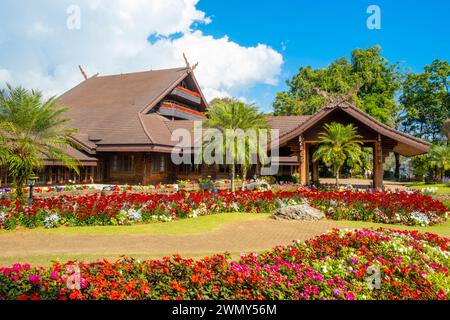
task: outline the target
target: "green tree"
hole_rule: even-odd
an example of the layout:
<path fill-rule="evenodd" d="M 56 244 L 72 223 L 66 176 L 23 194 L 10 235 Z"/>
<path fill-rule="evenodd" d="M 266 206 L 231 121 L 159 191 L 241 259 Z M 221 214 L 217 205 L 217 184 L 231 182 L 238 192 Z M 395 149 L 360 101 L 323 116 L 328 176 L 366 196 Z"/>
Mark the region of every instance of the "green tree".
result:
<path fill-rule="evenodd" d="M 240 164 L 244 175 L 243 180 L 245 180 L 245 176 L 250 165 L 250 160 L 252 156 L 251 151 L 255 150 L 251 147 L 256 147 L 256 153 L 260 158 L 264 156 L 264 152 L 258 148 L 258 131 L 269 127 L 265 116 L 258 109 L 254 104 L 247 104 L 232 98 L 231 100 L 217 100 L 210 107 L 207 113 L 208 118 L 203 125 L 207 128 L 214 128 L 219 130 L 222 134 L 223 140 L 217 139 L 211 135 L 205 134 L 205 144 L 213 147 L 215 151 L 222 155 L 224 164 L 230 167 L 231 189 L 235 190 L 235 181 L 236 165 Z M 243 138 L 243 148 L 240 148 L 237 137 L 236 130 L 239 129 L 245 131 L 252 128 L 256 134 L 255 136 L 247 135 Z M 231 159 L 227 159 L 227 150 L 233 150 L 232 154 Z"/>
<path fill-rule="evenodd" d="M 441 180 L 443 180 L 445 176 L 445 171 L 450 169 L 450 147 L 449 147 L 445 145 L 433 145 L 430 152 L 428 156 L 428 162 L 430 166 L 435 168 L 439 171 Z"/>
<path fill-rule="evenodd" d="M 427 153 L 422 155 L 419 155 L 412 158 L 410 164 L 411 169 L 414 176 L 416 180 L 424 181 L 426 176 L 429 172 L 429 161 Z"/>
<path fill-rule="evenodd" d="M 450 117 L 450 94 L 449 90 L 450 72 L 450 66 L 448 62 L 435 59 L 431 65 L 425 66 L 423 73 L 417 74 L 408 74 L 403 85 L 403 92 L 400 101 L 404 108 L 404 114 L 402 124 L 404 130 L 418 137 L 424 138 L 436 142 L 443 139 L 442 130 L 445 121 Z"/>
<path fill-rule="evenodd" d="M 381 54 L 381 49 L 378 45 L 367 50 L 357 49 L 351 52 L 351 62 L 344 58 L 337 59 L 324 69 L 313 69 L 309 66 L 300 68 L 299 73 L 287 81 L 288 91 L 278 93 L 274 105 L 275 115 L 309 115 L 314 113 L 319 109 L 331 101 L 319 91 L 327 92 L 329 96 L 349 101 L 383 123 L 394 126 L 399 109 L 395 100 L 395 96 L 400 87 L 401 79 L 401 74 L 397 64 L 390 64 Z"/>
<path fill-rule="evenodd" d="M 10 175 L 12 176 L 16 199 L 22 201 L 24 197 L 23 189 L 28 179 L 33 175 L 35 170 L 40 169 L 43 165 L 44 160 L 49 159 L 63 162 L 67 166 L 78 173 L 77 162 L 65 152 L 71 143 L 68 135 L 75 131 L 64 126 L 68 120 L 61 117 L 61 114 L 67 110 L 58 106 L 55 98 L 44 99 L 40 91 L 30 91 L 20 87 L 14 88 L 7 84 L 7 91 L 0 91 L 0 156 Z"/>
<path fill-rule="evenodd" d="M 446 140 L 450 140 L 450 119 L 447 119 L 444 123 L 442 128 L 442 132 L 445 136 L 448 139 Z"/>
<path fill-rule="evenodd" d="M 333 122 L 329 124 L 324 124 L 325 132 L 321 132 L 319 135 L 319 139 L 320 145 L 313 155 L 313 161 L 317 161 L 322 160 L 326 166 L 331 167 L 336 178 L 336 185 L 339 185 L 339 176 L 341 168 L 347 160 L 351 161 L 354 164 L 362 165 L 361 157 L 363 156 L 361 136 L 357 134 L 356 128 L 351 124 L 345 126 L 339 123 Z"/>

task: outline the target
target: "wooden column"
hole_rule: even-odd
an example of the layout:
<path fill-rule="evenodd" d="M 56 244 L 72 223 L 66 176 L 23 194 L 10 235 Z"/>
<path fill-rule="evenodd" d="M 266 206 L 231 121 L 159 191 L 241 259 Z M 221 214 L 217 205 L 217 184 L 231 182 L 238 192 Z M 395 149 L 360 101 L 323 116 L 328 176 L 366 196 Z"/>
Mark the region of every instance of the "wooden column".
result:
<path fill-rule="evenodd" d="M 142 184 L 145 185 L 147 184 L 147 158 L 145 152 L 143 155 L 143 167 L 142 171 L 143 169 L 142 180 Z"/>
<path fill-rule="evenodd" d="M 373 170 L 374 174 L 373 181 L 374 188 L 378 190 L 382 190 L 383 188 L 383 154 L 381 136 L 379 133 L 378 136 L 377 142 L 375 142 L 373 156 Z"/>
<path fill-rule="evenodd" d="M 317 161 L 312 163 L 313 167 L 312 172 L 312 181 L 314 184 L 318 184 L 319 182 L 319 162 Z"/>
<path fill-rule="evenodd" d="M 306 185 L 308 180 L 307 173 L 307 165 L 306 146 L 302 135 L 300 135 L 299 138 L 299 160 L 298 158 L 299 167 L 298 171 L 299 175 L 299 183 L 303 185 Z"/>
<path fill-rule="evenodd" d="M 89 183 L 92 184 L 96 183 L 95 182 L 95 168 L 93 165 L 91 168 L 91 174 L 89 179 Z M 98 163 L 97 165 L 99 165 Z"/>
<path fill-rule="evenodd" d="M 305 143 L 304 159 L 305 173 L 305 185 L 309 185 L 310 183 L 310 177 L 309 173 L 310 169 L 310 157 L 309 152 L 310 148 L 310 144 Z"/>

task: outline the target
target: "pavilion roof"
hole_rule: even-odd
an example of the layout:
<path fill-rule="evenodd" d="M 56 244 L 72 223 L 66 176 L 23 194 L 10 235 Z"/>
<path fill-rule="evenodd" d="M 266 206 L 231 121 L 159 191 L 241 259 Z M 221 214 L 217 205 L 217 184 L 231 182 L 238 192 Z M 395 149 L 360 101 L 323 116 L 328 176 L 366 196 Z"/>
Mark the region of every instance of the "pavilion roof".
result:
<path fill-rule="evenodd" d="M 331 104 L 321 108 L 318 112 L 311 116 L 305 121 L 301 122 L 296 126 L 286 131 L 280 135 L 279 145 L 280 145 L 302 134 L 312 127 L 328 115 L 336 110 L 340 110 L 366 125 L 381 135 L 389 138 L 397 142 L 397 146 L 392 150 L 406 156 L 412 156 L 422 154 L 429 152 L 430 143 L 418 138 L 390 127 L 380 122 L 360 109 L 347 102 L 338 102 L 340 103 Z"/>

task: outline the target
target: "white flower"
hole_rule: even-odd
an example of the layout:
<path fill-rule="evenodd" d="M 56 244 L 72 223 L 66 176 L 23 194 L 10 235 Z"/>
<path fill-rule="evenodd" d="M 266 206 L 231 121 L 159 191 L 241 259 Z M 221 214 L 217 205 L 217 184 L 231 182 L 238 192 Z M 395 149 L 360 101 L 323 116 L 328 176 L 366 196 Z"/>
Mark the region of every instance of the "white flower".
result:
<path fill-rule="evenodd" d="M 136 210 L 132 208 L 128 210 L 127 215 L 129 220 L 132 221 L 136 222 L 137 221 L 142 221 L 142 217 L 141 210 Z"/>
<path fill-rule="evenodd" d="M 429 225 L 430 221 L 428 217 L 424 214 L 420 212 L 412 212 L 411 215 L 412 219 L 416 220 L 421 226 L 424 226 Z"/>
<path fill-rule="evenodd" d="M 0 212 L 0 224 L 3 224 L 6 220 L 6 214 L 4 212 Z"/>
<path fill-rule="evenodd" d="M 49 229 L 52 228 L 56 227 L 60 219 L 60 217 L 56 214 L 51 214 L 51 215 L 47 217 L 44 219 L 44 223 L 45 227 Z"/>

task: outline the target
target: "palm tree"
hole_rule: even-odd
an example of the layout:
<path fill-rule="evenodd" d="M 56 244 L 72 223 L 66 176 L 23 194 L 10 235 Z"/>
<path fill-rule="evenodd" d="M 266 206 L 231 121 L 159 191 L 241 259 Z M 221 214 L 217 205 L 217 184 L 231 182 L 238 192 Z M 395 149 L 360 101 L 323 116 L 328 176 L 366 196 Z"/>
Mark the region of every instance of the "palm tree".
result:
<path fill-rule="evenodd" d="M 262 114 L 254 104 L 249 104 L 233 99 L 217 99 L 211 106 L 207 114 L 208 118 L 203 125 L 207 128 L 211 128 L 218 129 L 222 134 L 223 139 L 212 139 L 206 133 L 204 141 L 211 146 L 212 145 L 215 151 L 221 154 L 225 164 L 230 167 L 231 189 L 235 191 L 235 186 L 234 182 L 235 178 L 236 166 L 238 163 L 242 164 L 243 176 L 244 181 L 250 164 L 251 154 L 250 150 L 256 150 L 257 154 L 260 158 L 265 155 L 258 147 L 258 143 L 257 139 L 259 130 L 268 128 L 266 117 Z M 238 144 L 235 138 L 237 129 L 245 130 L 252 129 L 256 132 L 256 137 L 251 135 L 245 135 L 243 148 L 239 148 Z M 226 150 L 233 150 L 233 158 L 227 163 L 227 159 Z M 227 140 L 231 141 L 232 145 L 227 145 Z"/>
<path fill-rule="evenodd" d="M 429 164 L 432 167 L 434 167 L 440 171 L 441 180 L 444 180 L 445 172 L 445 171 L 450 169 L 450 146 L 433 145 L 431 149 L 431 151 L 428 156 Z"/>
<path fill-rule="evenodd" d="M 75 131 L 67 128 L 65 124 L 68 120 L 60 116 L 67 109 L 58 107 L 56 98 L 44 99 L 41 92 L 27 90 L 21 87 L 14 88 L 7 84 L 7 91 L 0 91 L 0 164 L 4 165 L 13 179 L 16 200 L 22 201 L 24 197 L 23 189 L 28 179 L 33 176 L 35 171 L 42 168 L 44 161 L 49 159 L 61 162 L 78 173 L 77 162 L 66 153 L 71 142 L 68 135 Z"/>
<path fill-rule="evenodd" d="M 256 156 L 258 161 L 263 164 L 266 163 L 267 157 L 265 150 L 259 147 L 257 139 L 253 139 L 250 137 L 246 137 L 243 144 L 242 149 L 238 151 L 238 157 L 240 157 L 239 161 L 242 175 L 242 190 L 245 190 L 245 182 L 247 178 L 247 174 L 254 162 L 252 162 L 252 156 Z M 255 132 L 258 135 L 260 129 L 265 127 L 261 127 L 255 130 Z M 257 151 L 254 155 L 252 151 Z"/>
<path fill-rule="evenodd" d="M 357 135 L 356 128 L 351 124 L 346 126 L 335 122 L 328 124 L 324 124 L 325 131 L 319 134 L 320 145 L 313 155 L 313 161 L 322 160 L 327 166 L 332 168 L 336 178 L 336 185 L 339 185 L 339 173 L 341 168 L 347 160 L 349 160 L 354 163 L 362 164 L 361 157 L 363 153 L 361 146 L 363 141 L 358 140 L 363 137 Z"/>

